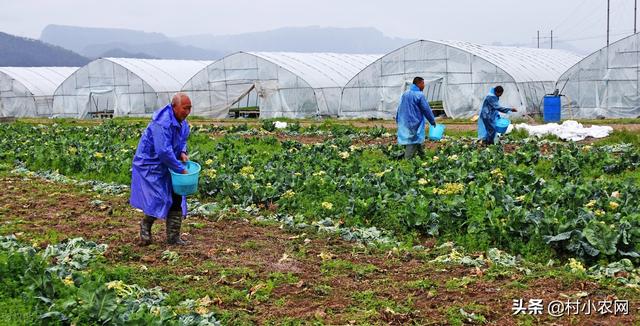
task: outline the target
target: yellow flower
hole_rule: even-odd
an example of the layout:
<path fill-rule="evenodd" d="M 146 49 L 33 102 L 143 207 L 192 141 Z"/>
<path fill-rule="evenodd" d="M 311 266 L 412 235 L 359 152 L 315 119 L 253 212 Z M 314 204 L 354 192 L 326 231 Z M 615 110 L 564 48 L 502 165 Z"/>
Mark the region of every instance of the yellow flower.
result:
<path fill-rule="evenodd" d="M 156 306 L 152 306 L 150 310 L 151 313 L 156 316 L 159 316 L 161 311 L 160 308 L 161 307 Z"/>
<path fill-rule="evenodd" d="M 461 193 L 464 189 L 464 185 L 459 183 L 447 183 L 441 188 L 434 188 L 433 190 L 433 194 L 440 195 L 452 195 Z"/>
<path fill-rule="evenodd" d="M 439 161 L 439 157 L 438 156 L 434 156 L 433 159 L 434 163 L 435 162 Z"/>
<path fill-rule="evenodd" d="M 328 202 L 322 202 L 322 204 L 321 204 L 324 209 L 328 210 L 332 210 L 333 208 L 333 204 Z"/>
<path fill-rule="evenodd" d="M 458 160 L 458 155 L 454 155 L 456 154 L 449 156 L 448 159 L 450 161 L 454 161 Z"/>
<path fill-rule="evenodd" d="M 585 207 L 590 208 L 596 207 L 595 206 L 597 202 L 595 201 L 597 200 L 592 200 L 588 202 L 585 206 Z"/>
<path fill-rule="evenodd" d="M 212 178 L 216 178 L 217 174 L 217 170 L 213 169 L 206 169 L 203 174 L 208 177 L 214 179 Z"/>
<path fill-rule="evenodd" d="M 585 151 L 590 151 L 592 148 L 592 146 L 588 145 L 584 146 L 583 146 L 582 150 Z"/>
<path fill-rule="evenodd" d="M 239 188 L 241 187 L 240 184 L 236 183 L 233 183 L 232 186 L 235 190 L 241 189 Z"/>
<path fill-rule="evenodd" d="M 614 198 L 620 198 L 621 195 L 619 191 L 614 191 L 616 192 L 612 192 L 612 194 L 610 196 Z"/>
<path fill-rule="evenodd" d="M 620 205 L 616 202 L 613 201 L 609 202 L 609 207 L 613 210 L 617 209 L 619 206 Z"/>
<path fill-rule="evenodd" d="M 582 263 L 573 258 L 570 258 L 569 260 L 569 264 L 568 264 L 571 269 L 572 272 L 585 272 L 586 270 Z"/>
<path fill-rule="evenodd" d="M 213 161 L 212 159 L 208 159 L 205 161 L 205 165 L 210 165 L 214 162 Z"/>
<path fill-rule="evenodd" d="M 250 174 L 248 175 L 249 179 L 254 180 L 255 178 L 256 177 L 252 174 Z"/>
<path fill-rule="evenodd" d="M 594 214 L 599 217 L 604 216 L 605 214 L 605 212 L 599 209 L 595 211 Z"/>
<path fill-rule="evenodd" d="M 96 152 L 95 154 L 94 152 L 94 157 L 99 158 L 104 158 L 104 154 L 100 152 Z"/>
<path fill-rule="evenodd" d="M 516 199 L 514 199 L 518 202 L 520 202 L 524 201 L 525 197 L 525 195 L 520 196 L 516 197 Z"/>
<path fill-rule="evenodd" d="M 291 198 L 295 196 L 295 192 L 291 190 L 287 190 L 283 195 L 283 198 L 287 198 L 287 199 Z"/>
<path fill-rule="evenodd" d="M 336 149 L 338 148 L 338 146 L 333 144 L 329 146 L 331 147 L 329 148 Z"/>
<path fill-rule="evenodd" d="M 253 173 L 254 173 L 255 169 L 251 166 L 246 166 L 241 169 L 240 174 L 244 176 L 247 176 Z"/>
<path fill-rule="evenodd" d="M 340 152 L 339 155 L 342 159 L 348 159 L 350 155 L 348 151 L 347 153 L 346 151 L 344 152 Z"/>
<path fill-rule="evenodd" d="M 421 178 L 418 180 L 418 184 L 421 185 L 425 185 L 429 182 L 423 178 Z"/>
<path fill-rule="evenodd" d="M 376 176 L 380 178 L 382 177 L 387 173 L 388 173 L 392 171 L 391 169 L 386 169 L 386 170 L 379 172 L 375 173 L 375 177 Z"/>
<path fill-rule="evenodd" d="M 296 172 L 293 174 L 296 176 L 302 176 L 302 173 Z"/>
<path fill-rule="evenodd" d="M 63 283 L 67 286 L 73 286 L 75 285 L 71 275 L 67 276 L 64 280 L 63 278 Z"/>
<path fill-rule="evenodd" d="M 77 148 L 72 146 L 68 148 L 68 151 L 70 155 L 75 155 L 77 152 Z"/>
<path fill-rule="evenodd" d="M 315 176 L 323 176 L 327 173 L 324 171 L 318 171 L 320 172 L 316 172 L 311 175 Z"/>
<path fill-rule="evenodd" d="M 209 310 L 205 307 L 201 306 L 197 308 L 196 307 L 195 312 L 201 315 L 204 315 L 209 313 Z"/>

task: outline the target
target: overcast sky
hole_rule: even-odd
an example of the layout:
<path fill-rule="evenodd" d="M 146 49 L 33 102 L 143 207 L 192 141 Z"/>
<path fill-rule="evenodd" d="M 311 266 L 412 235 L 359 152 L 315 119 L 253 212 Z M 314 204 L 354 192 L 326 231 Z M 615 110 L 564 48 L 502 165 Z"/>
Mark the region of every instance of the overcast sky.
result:
<path fill-rule="evenodd" d="M 303 26 L 346 27 L 374 27 L 391 37 L 462 40 L 486 44 L 499 43 L 535 46 L 536 31 L 540 30 L 545 37 L 553 28 L 556 40 L 566 40 L 585 51 L 596 50 L 606 44 L 606 0 L 532 0 L 528 1 L 488 0 L 409 1 L 387 0 L 254 0 L 208 1 L 183 0 L 179 1 L 155 0 L 54 0 L 1 0 L 0 31 L 38 39 L 43 28 L 49 24 L 123 28 L 163 33 L 169 36 L 200 34 L 222 35 L 271 30 L 282 27 Z M 616 40 L 632 33 L 634 0 L 611 0 L 611 39 Z"/>

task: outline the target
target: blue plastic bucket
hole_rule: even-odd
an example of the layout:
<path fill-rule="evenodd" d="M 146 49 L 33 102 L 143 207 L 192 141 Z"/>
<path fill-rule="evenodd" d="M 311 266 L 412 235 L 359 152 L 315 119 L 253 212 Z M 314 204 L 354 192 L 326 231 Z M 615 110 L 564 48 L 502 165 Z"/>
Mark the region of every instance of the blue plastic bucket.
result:
<path fill-rule="evenodd" d="M 437 141 L 441 140 L 444 134 L 445 126 L 446 125 L 441 124 L 437 124 L 435 128 L 434 127 L 430 125 L 429 130 L 429 139 L 432 140 Z"/>
<path fill-rule="evenodd" d="M 193 194 L 197 192 L 198 184 L 199 174 L 201 170 L 201 166 L 197 163 L 191 161 L 187 161 L 185 165 L 186 165 L 187 174 L 176 173 L 170 169 L 173 191 L 175 194 L 185 196 Z"/>
<path fill-rule="evenodd" d="M 554 122 L 559 122 L 561 119 L 561 100 L 560 96 L 545 96 L 544 101 L 543 118 L 545 123 Z"/>
<path fill-rule="evenodd" d="M 506 133 L 507 130 L 509 125 L 510 125 L 510 120 L 505 118 L 498 118 L 496 121 L 496 132 L 503 134 Z"/>

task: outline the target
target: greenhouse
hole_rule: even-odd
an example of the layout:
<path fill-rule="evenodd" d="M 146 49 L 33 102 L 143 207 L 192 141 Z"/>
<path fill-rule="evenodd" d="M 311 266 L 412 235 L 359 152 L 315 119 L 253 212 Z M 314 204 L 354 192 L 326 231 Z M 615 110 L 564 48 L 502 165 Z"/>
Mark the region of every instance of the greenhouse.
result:
<path fill-rule="evenodd" d="M 100 58 L 79 69 L 65 80 L 55 91 L 53 103 L 53 114 L 58 117 L 72 117 L 81 118 L 101 116 L 144 116 L 169 103 L 172 95 L 180 90 L 186 81 L 199 71 L 211 63 L 211 61 L 134 59 L 126 58 Z"/>
<path fill-rule="evenodd" d="M 640 62 L 640 34 L 635 34 L 616 42 L 588 56 L 567 71 L 560 77 L 556 87 L 564 94 L 562 116 L 570 118 L 594 118 L 598 117 L 615 118 L 635 118 L 640 117 L 640 90 L 639 86 Z"/>
<path fill-rule="evenodd" d="M 447 116 L 454 118 L 470 118 L 479 111 L 483 99 L 492 86 L 503 85 L 505 92 L 501 100 L 503 105 L 519 108 L 519 114 L 536 114 L 540 112 L 541 103 L 545 94 L 553 92 L 558 77 L 581 59 L 578 55 L 562 50 L 539 49 L 480 45 L 466 42 L 452 41 L 431 41 L 421 40 L 409 44 L 384 56 L 360 72 L 346 84 L 343 91 L 339 116 L 355 118 L 394 118 L 400 97 L 416 75 L 425 78 L 426 86 L 424 92 L 430 102 L 440 101 Z"/>
<path fill-rule="evenodd" d="M 230 55 L 206 67 L 185 84 L 183 90 L 192 97 L 194 106 L 193 115 L 221 118 L 227 117 L 231 108 L 252 108 L 259 111 L 260 118 L 282 117 L 299 118 L 318 116 L 336 116 L 339 110 L 342 87 L 356 74 L 382 56 L 374 55 L 323 53 L 248 52 L 238 52 Z"/>
<path fill-rule="evenodd" d="M 79 68 L 73 67 L 0 67 L 0 117 L 29 117 L 50 116 L 52 109 L 53 95 L 56 88 L 69 76 Z"/>

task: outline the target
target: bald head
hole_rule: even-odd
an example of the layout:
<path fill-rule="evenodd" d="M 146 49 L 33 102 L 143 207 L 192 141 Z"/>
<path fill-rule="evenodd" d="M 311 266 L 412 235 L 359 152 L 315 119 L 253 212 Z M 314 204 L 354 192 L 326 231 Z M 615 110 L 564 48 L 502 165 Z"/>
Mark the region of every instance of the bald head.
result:
<path fill-rule="evenodd" d="M 192 105 L 189 97 L 185 93 L 179 92 L 174 95 L 172 99 L 171 104 L 173 109 L 174 115 L 178 121 L 182 121 L 186 119 L 189 114 L 190 114 Z"/>

